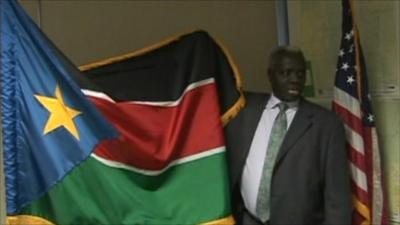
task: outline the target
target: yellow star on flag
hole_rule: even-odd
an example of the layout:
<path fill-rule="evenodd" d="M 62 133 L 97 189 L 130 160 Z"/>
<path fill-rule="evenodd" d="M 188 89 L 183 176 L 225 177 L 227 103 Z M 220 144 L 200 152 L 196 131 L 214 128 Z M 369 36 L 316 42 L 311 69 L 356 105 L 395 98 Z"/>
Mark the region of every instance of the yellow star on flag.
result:
<path fill-rule="evenodd" d="M 65 105 L 63 97 L 59 87 L 57 85 L 55 92 L 55 98 L 48 97 L 44 96 L 36 95 L 35 96 L 40 103 L 51 113 L 44 129 L 44 135 L 62 126 L 70 132 L 75 138 L 79 140 L 79 134 L 73 119 L 82 113 L 69 107 Z"/>

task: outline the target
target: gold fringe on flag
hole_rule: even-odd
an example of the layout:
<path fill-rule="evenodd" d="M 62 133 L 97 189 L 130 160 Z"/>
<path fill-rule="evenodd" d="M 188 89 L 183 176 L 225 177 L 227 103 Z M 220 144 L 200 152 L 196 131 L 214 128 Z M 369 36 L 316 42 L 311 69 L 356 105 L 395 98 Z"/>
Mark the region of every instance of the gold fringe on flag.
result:
<path fill-rule="evenodd" d="M 231 108 L 230 108 L 223 114 L 222 119 L 223 126 L 227 125 L 229 121 L 233 119 L 240 111 L 245 105 L 245 99 L 243 93 L 243 88 L 242 83 L 241 76 L 238 65 L 235 62 L 232 56 L 228 50 L 225 46 L 221 41 L 217 40 L 217 43 L 221 48 L 224 53 L 227 57 L 229 63 L 234 73 L 235 78 L 236 82 L 236 87 L 239 92 L 240 92 L 240 96 L 239 98 Z"/>
<path fill-rule="evenodd" d="M 228 216 L 230 217 L 227 217 L 220 219 L 208 222 L 201 224 L 202 225 L 231 225 L 235 224 L 235 221 L 233 217 L 232 216 Z"/>
<path fill-rule="evenodd" d="M 362 223 L 361 225 L 370 225 L 371 223 L 370 213 L 370 209 L 364 204 L 355 196 L 353 194 L 353 203 L 357 212 L 359 212 L 365 219 Z"/>
<path fill-rule="evenodd" d="M 35 216 L 27 215 L 18 215 L 16 216 L 8 216 L 7 218 L 6 225 L 53 225 L 55 224 L 43 218 Z"/>

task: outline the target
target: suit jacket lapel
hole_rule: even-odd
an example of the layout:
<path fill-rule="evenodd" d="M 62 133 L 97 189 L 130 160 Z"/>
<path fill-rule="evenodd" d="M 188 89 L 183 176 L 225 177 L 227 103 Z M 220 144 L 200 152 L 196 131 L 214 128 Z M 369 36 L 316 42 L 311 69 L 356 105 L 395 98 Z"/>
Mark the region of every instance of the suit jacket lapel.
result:
<path fill-rule="evenodd" d="M 307 101 L 303 100 L 301 100 L 299 104 L 299 107 L 286 135 L 283 142 L 277 157 L 275 165 L 278 165 L 279 163 L 287 153 L 292 147 L 303 135 L 311 125 L 312 124 L 311 119 L 313 116 L 313 112 L 310 108 Z"/>

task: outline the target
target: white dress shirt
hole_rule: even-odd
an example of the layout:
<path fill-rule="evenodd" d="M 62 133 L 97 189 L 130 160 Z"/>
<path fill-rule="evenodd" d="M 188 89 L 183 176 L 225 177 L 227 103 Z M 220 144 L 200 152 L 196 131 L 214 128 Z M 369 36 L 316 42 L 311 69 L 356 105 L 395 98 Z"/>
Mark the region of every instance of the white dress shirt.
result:
<path fill-rule="evenodd" d="M 249 212 L 256 216 L 256 205 L 258 192 L 265 158 L 265 155 L 268 154 L 267 149 L 269 138 L 275 117 L 278 115 L 279 111 L 277 104 L 281 102 L 279 99 L 272 94 L 263 112 L 254 135 L 246 161 L 243 172 L 241 182 L 241 193 L 246 207 Z M 298 109 L 298 101 L 287 103 L 289 107 L 286 112 L 288 129 Z"/>

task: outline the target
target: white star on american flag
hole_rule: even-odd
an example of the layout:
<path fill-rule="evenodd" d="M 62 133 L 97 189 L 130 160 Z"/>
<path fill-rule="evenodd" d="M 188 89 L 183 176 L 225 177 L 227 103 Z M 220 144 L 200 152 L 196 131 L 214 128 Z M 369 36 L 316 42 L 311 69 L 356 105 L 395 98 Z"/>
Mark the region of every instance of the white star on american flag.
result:
<path fill-rule="evenodd" d="M 343 49 L 340 49 L 339 54 L 340 58 L 341 56 L 342 58 L 345 53 Z"/>
<path fill-rule="evenodd" d="M 353 75 L 351 75 L 347 77 L 347 83 L 351 84 L 350 85 L 354 82 L 355 82 Z"/>
<path fill-rule="evenodd" d="M 349 53 L 352 53 L 354 49 L 354 45 L 352 44 L 349 49 Z"/>
<path fill-rule="evenodd" d="M 351 40 L 352 37 L 352 33 L 350 32 L 345 34 L 345 39 L 347 40 Z"/>
<path fill-rule="evenodd" d="M 349 67 L 349 65 L 347 63 L 343 63 L 341 69 L 345 70 L 346 71 Z"/>
<path fill-rule="evenodd" d="M 374 120 L 374 116 L 371 114 L 369 114 L 367 118 L 369 122 L 373 122 Z"/>

